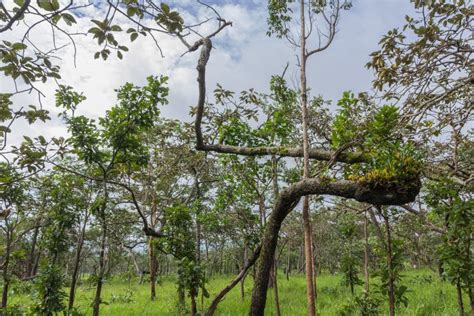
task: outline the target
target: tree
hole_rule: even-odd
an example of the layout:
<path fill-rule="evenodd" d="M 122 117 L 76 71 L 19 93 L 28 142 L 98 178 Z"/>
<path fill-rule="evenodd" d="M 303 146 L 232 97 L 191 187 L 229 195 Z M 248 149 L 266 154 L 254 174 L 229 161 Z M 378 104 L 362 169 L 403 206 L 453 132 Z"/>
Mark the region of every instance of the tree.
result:
<path fill-rule="evenodd" d="M 64 112 L 64 116 L 72 135 L 70 141 L 77 156 L 87 166 L 94 169 L 95 176 L 89 178 L 101 184 L 101 188 L 94 202 L 93 211 L 101 223 L 101 247 L 97 280 L 96 295 L 94 301 L 94 315 L 98 315 L 101 301 L 100 297 L 105 273 L 106 257 L 106 243 L 108 232 L 106 211 L 109 207 L 110 194 L 108 186 L 113 185 L 125 188 L 132 197 L 132 201 L 143 222 L 143 230 L 148 234 L 161 236 L 150 227 L 135 197 L 135 193 L 130 187 L 115 180 L 130 170 L 147 164 L 148 160 L 147 148 L 141 143 L 141 136 L 152 128 L 159 114 L 159 104 L 166 104 L 166 98 L 168 90 L 165 86 L 167 77 L 149 77 L 147 86 L 140 88 L 126 83 L 118 92 L 119 104 L 108 111 L 105 117 L 99 120 L 100 129 L 95 125 L 95 121 L 82 116 L 74 116 L 74 109 L 77 104 L 73 102 L 74 98 L 65 97 L 69 95 L 77 96 L 78 94 L 66 88 L 59 91 L 57 97 L 58 105 L 73 112 L 71 116 Z M 77 172 L 61 165 L 56 164 L 60 169 L 77 174 Z"/>

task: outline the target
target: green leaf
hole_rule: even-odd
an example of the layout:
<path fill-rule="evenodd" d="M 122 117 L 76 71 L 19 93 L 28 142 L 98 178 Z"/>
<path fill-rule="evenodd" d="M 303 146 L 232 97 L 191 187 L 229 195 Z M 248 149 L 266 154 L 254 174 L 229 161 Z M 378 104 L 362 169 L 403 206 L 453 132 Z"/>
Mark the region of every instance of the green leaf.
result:
<path fill-rule="evenodd" d="M 130 35 L 130 39 L 132 42 L 136 40 L 138 36 L 138 33 L 133 33 Z"/>
<path fill-rule="evenodd" d="M 72 15 L 68 13 L 64 13 L 61 15 L 66 24 L 70 26 L 77 23 L 76 20 L 73 15 Z"/>
<path fill-rule="evenodd" d="M 59 1 L 57 0 L 37 0 L 37 3 L 40 8 L 45 10 L 49 12 L 57 11 L 60 7 Z"/>
<path fill-rule="evenodd" d="M 23 43 L 17 42 L 19 43 L 15 43 L 10 47 L 14 50 L 23 50 L 27 48 L 27 47 L 28 46 Z"/>
<path fill-rule="evenodd" d="M 111 28 L 111 30 L 115 32 L 119 32 L 123 30 L 122 29 L 119 25 L 113 25 Z"/>
<path fill-rule="evenodd" d="M 164 13 L 167 14 L 170 12 L 170 8 L 169 5 L 165 4 L 166 3 L 161 3 L 161 8 Z"/>

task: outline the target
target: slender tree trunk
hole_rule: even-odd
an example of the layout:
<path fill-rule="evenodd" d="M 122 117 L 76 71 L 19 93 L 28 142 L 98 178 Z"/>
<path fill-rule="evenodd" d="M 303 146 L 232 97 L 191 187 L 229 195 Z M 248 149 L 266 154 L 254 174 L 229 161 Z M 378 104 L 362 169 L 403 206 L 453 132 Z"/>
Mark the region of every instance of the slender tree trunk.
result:
<path fill-rule="evenodd" d="M 10 282 L 9 265 L 11 253 L 12 235 L 7 225 L 6 239 L 4 259 L 3 266 L 3 271 L 2 275 L 3 279 L 2 302 L 1 308 L 6 315 L 6 311 L 8 302 L 8 294 Z"/>
<path fill-rule="evenodd" d="M 105 207 L 101 211 L 102 230 L 101 243 L 101 247 L 99 259 L 99 269 L 97 278 L 96 291 L 94 300 L 93 305 L 93 316 L 98 316 L 100 308 L 101 300 L 101 294 L 103 283 L 104 276 L 105 272 L 106 258 L 106 244 L 107 228 L 105 216 Z"/>
<path fill-rule="evenodd" d="M 303 201 L 304 242 L 305 266 L 306 281 L 307 295 L 307 311 L 308 315 L 312 316 L 316 314 L 315 299 L 314 282 L 313 259 L 312 252 L 311 229 L 311 225 L 309 215 L 309 200 L 306 196 Z"/>
<path fill-rule="evenodd" d="M 303 178 L 306 179 L 310 177 L 309 162 L 309 149 L 308 126 L 307 92 L 306 73 L 306 64 L 307 60 L 306 49 L 305 11 L 305 0 L 300 0 L 300 21 L 301 25 L 300 38 L 300 70 L 301 98 L 303 133 L 303 146 L 304 160 L 303 158 L 304 167 Z M 314 316 L 316 313 L 315 296 L 313 262 L 311 224 L 309 210 L 309 196 L 305 196 L 303 202 L 303 218 L 304 236 L 305 258 L 306 288 L 307 286 L 307 314 L 310 316 Z"/>
<path fill-rule="evenodd" d="M 68 311 L 70 312 L 74 306 L 75 294 L 77 283 L 79 272 L 81 257 L 86 227 L 88 220 L 89 215 L 86 213 L 82 227 L 79 236 L 76 248 L 76 254 L 74 262 L 73 272 L 72 274 L 70 288 L 68 306 Z"/>
<path fill-rule="evenodd" d="M 315 249 L 315 245 L 313 243 L 313 251 L 312 262 L 314 278 L 313 277 L 314 287 L 314 293 L 315 305 L 317 301 L 317 279 L 320 267 L 321 267 L 320 263 L 320 259 L 319 261 L 316 260 L 317 252 Z M 316 262 L 318 262 L 317 268 L 316 266 Z"/>
<path fill-rule="evenodd" d="M 197 314 L 197 307 L 196 298 L 197 294 L 195 290 L 191 290 L 191 296 L 190 294 L 191 300 L 191 316 L 196 316 Z"/>
<path fill-rule="evenodd" d="M 389 310 L 390 316 L 395 316 L 395 304 L 394 281 L 393 271 L 392 258 L 393 260 L 392 253 L 392 246 L 390 226 L 388 214 L 384 214 L 384 218 L 385 222 L 387 238 L 387 255 L 388 277 L 389 275 L 388 283 L 389 289 L 388 287 L 389 303 Z"/>
<path fill-rule="evenodd" d="M 150 298 L 153 302 L 156 298 L 156 290 L 157 270 L 158 266 L 157 255 L 155 250 L 154 241 L 153 243 L 154 238 L 153 237 L 149 237 L 148 248 L 149 258 L 150 280 Z"/>
<path fill-rule="evenodd" d="M 289 280 L 289 276 L 291 268 L 291 244 L 292 243 L 288 242 L 287 257 L 287 261 L 286 278 L 288 282 Z"/>
<path fill-rule="evenodd" d="M 369 254 L 368 233 L 368 221 L 366 211 L 364 214 L 364 245 L 365 243 L 364 252 L 364 275 L 365 279 L 364 288 L 365 294 L 368 295 L 370 290 L 369 287 Z"/>
<path fill-rule="evenodd" d="M 39 233 L 39 229 L 40 231 L 39 225 L 37 225 L 34 230 L 31 248 L 28 261 L 27 269 L 26 273 L 28 274 L 25 276 L 30 277 L 30 278 L 34 276 L 33 272 L 34 272 L 36 248 L 37 241 Z"/>
<path fill-rule="evenodd" d="M 473 289 L 470 287 L 468 290 L 469 301 L 470 301 L 471 312 L 474 316 L 474 296 Z"/>
<path fill-rule="evenodd" d="M 245 299 L 245 279 L 246 275 L 244 275 L 240 281 L 240 285 L 241 301 L 244 301 Z M 242 268 L 244 268 L 246 263 L 247 263 L 248 258 L 247 260 L 248 253 L 247 255 L 247 245 L 244 245 L 243 262 Z"/>
<path fill-rule="evenodd" d="M 265 226 L 266 219 L 265 204 L 265 200 L 263 195 L 261 193 L 259 196 L 259 212 L 261 228 Z"/>
<path fill-rule="evenodd" d="M 277 266 L 277 261 L 275 258 L 274 263 L 273 273 L 274 285 L 274 294 L 275 306 L 275 310 L 276 316 L 281 316 L 280 304 L 279 297 L 278 283 L 277 279 L 278 275 Z"/>
<path fill-rule="evenodd" d="M 456 286 L 457 298 L 459 313 L 460 316 L 464 316 L 465 315 L 463 298 L 462 295 L 462 290 L 459 279 L 458 281 L 457 279 Z"/>

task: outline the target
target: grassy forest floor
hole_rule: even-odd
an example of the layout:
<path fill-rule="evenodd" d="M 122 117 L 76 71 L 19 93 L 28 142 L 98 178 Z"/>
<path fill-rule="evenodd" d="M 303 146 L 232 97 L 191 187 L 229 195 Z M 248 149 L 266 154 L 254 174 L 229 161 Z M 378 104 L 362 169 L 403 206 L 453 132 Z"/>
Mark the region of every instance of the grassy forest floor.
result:
<path fill-rule="evenodd" d="M 157 286 L 157 300 L 152 303 L 149 299 L 149 284 L 138 285 L 136 278 L 129 282 L 116 279 L 107 282 L 103 291 L 103 299 L 105 303 L 101 308 L 101 315 L 181 315 L 177 310 L 177 302 L 176 285 L 172 279 L 163 279 Z M 414 270 L 405 272 L 402 284 L 408 287 L 410 291 L 407 295 L 409 302 L 407 307 L 402 305 L 398 311 L 398 315 L 458 315 L 455 288 L 447 282 L 442 282 L 434 272 L 427 270 Z M 351 303 L 352 297 L 350 289 L 341 284 L 342 275 L 322 274 L 318 279 L 318 310 L 320 315 L 357 315 L 358 313 L 342 313 Z M 280 271 L 278 281 L 281 309 L 282 315 L 306 315 L 305 279 L 303 275 L 290 275 L 289 282 Z M 249 276 L 245 283 L 245 300 L 241 301 L 239 285 L 235 287 L 219 305 L 217 315 L 246 315 L 250 299 L 252 286 L 252 280 Z M 94 293 L 94 287 L 84 284 L 77 289 L 76 305 L 80 311 L 86 315 L 90 315 L 92 310 L 90 306 Z M 34 299 L 24 288 L 21 295 L 20 288 L 14 287 L 10 297 L 9 306 L 19 304 L 26 308 Z M 211 298 L 231 280 L 232 276 L 215 278 L 209 282 L 208 287 Z M 266 315 L 275 315 L 275 307 L 273 290 L 269 290 L 266 311 Z M 382 315 L 388 314 L 386 302 L 380 309 Z M 377 278 L 372 278 L 372 289 L 376 290 Z M 356 295 L 361 294 L 362 286 L 357 286 Z M 204 299 L 204 305 L 208 306 L 210 299 Z M 467 296 L 464 303 L 468 309 Z M 202 303 L 199 298 L 199 309 Z"/>

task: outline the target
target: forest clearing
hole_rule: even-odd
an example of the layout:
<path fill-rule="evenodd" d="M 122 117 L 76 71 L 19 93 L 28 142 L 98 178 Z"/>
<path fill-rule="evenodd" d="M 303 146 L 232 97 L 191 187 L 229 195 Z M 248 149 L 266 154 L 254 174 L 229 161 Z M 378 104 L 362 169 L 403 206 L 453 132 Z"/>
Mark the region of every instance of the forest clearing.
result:
<path fill-rule="evenodd" d="M 0 315 L 96 315 L 277 315 L 449 315 L 474 315 L 474 3 L 470 0 L 172 0 L 0 0 Z"/>

